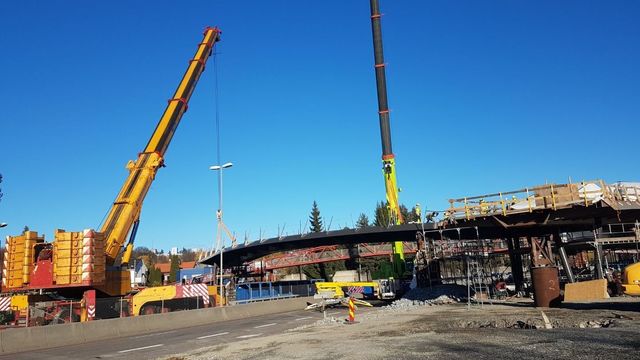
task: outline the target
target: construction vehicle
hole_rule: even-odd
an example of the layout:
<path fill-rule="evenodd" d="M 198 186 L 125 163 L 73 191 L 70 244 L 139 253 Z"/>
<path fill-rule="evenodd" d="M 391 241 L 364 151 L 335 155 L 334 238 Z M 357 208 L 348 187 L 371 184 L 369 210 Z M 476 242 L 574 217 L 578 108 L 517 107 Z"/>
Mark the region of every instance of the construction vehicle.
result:
<path fill-rule="evenodd" d="M 316 282 L 316 293 L 315 297 L 320 298 L 332 298 L 337 299 L 349 297 L 353 297 L 361 299 L 378 300 L 392 300 L 396 298 L 397 290 L 399 285 L 398 281 L 391 279 L 381 279 L 367 282 L 362 281 L 344 282 Z"/>
<path fill-rule="evenodd" d="M 640 262 L 637 262 L 630 265 L 625 268 L 623 273 L 622 284 L 624 294 L 629 295 L 636 296 L 640 296 Z"/>
<path fill-rule="evenodd" d="M 147 145 L 135 161 L 129 161 L 126 166 L 129 173 L 100 230 L 89 229 L 79 232 L 55 231 L 53 242 L 48 242 L 35 231 L 25 231 L 20 236 L 7 236 L 2 281 L 2 290 L 4 297 L 0 298 L 0 311 L 9 310 L 21 317 L 29 305 L 45 302 L 42 297 L 49 294 L 49 301 L 40 308 L 54 307 L 45 313 L 72 321 L 74 316 L 89 320 L 101 316 L 96 314 L 96 296 L 102 298 L 116 297 L 112 308 L 126 315 L 135 315 L 169 311 L 177 307 L 184 308 L 184 299 L 202 299 L 196 304 L 211 305 L 219 301 L 215 287 L 203 284 L 185 285 L 180 284 L 144 289 L 136 293 L 132 293 L 130 275 L 127 265 L 130 261 L 141 212 L 142 204 L 159 168 L 164 166 L 164 156 L 182 117 L 187 110 L 189 100 L 212 52 L 214 44 L 220 40 L 220 30 L 214 27 L 207 27 L 204 31 L 202 40 L 173 96 L 168 103 Z"/>

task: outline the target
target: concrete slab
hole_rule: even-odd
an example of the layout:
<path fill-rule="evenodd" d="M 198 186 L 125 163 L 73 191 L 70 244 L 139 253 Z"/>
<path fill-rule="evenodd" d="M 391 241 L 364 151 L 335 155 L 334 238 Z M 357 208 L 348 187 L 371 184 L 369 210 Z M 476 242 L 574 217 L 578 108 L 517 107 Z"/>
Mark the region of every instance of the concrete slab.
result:
<path fill-rule="evenodd" d="M 597 280 L 593 280 L 567 284 L 565 285 L 564 294 L 564 302 L 573 302 L 589 300 L 600 300 L 609 298 L 607 290 L 607 281 L 604 279 L 599 279 Z"/>

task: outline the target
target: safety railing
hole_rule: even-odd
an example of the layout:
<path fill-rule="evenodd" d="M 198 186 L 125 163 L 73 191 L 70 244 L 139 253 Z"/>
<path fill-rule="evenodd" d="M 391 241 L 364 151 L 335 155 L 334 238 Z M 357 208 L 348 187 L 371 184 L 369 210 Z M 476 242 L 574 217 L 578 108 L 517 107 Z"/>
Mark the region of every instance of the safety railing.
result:
<path fill-rule="evenodd" d="M 550 209 L 554 210 L 576 206 L 590 206 L 605 198 L 628 199 L 632 198 L 635 200 L 640 199 L 640 188 L 633 186 L 609 186 L 601 180 L 583 181 L 579 183 L 555 184 L 550 184 L 517 190 L 449 200 L 451 207 L 444 212 L 445 220 L 464 219 L 470 219 L 478 217 L 501 215 L 506 216 L 512 214 L 531 212 L 541 209 Z"/>

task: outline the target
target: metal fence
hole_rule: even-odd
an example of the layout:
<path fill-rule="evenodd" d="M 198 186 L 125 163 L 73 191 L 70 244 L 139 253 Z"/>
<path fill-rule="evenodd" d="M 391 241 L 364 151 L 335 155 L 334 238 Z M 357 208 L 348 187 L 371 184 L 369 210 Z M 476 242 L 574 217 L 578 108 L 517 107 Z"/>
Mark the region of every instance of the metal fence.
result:
<path fill-rule="evenodd" d="M 311 296 L 315 294 L 315 282 L 311 281 L 285 281 L 281 282 L 262 282 L 238 284 L 236 287 L 236 303 L 245 303 L 259 301 L 277 300 L 278 299 L 303 296 Z"/>

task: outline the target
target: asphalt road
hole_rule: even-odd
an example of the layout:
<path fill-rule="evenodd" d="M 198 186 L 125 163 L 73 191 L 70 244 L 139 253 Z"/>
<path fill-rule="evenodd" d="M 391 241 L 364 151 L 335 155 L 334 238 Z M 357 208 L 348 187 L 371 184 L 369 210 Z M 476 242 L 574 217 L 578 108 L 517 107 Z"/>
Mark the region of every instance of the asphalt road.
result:
<path fill-rule="evenodd" d="M 0 356 L 0 360 L 39 359 L 151 359 L 176 353 L 180 353 L 203 347 L 229 343 L 281 333 L 287 330 L 306 324 L 312 323 L 323 318 L 323 314 L 316 311 L 301 311 L 273 314 L 186 328 L 135 336 L 107 340 L 77 345 L 31 351 Z M 327 316 L 347 318 L 347 308 L 327 309 Z M 358 311 L 366 312 L 370 309 L 360 307 Z"/>

